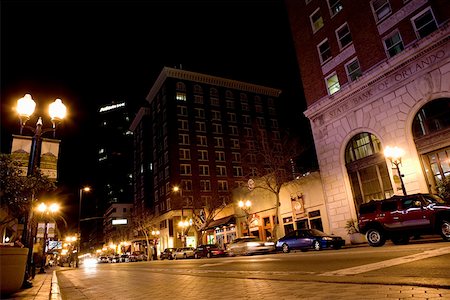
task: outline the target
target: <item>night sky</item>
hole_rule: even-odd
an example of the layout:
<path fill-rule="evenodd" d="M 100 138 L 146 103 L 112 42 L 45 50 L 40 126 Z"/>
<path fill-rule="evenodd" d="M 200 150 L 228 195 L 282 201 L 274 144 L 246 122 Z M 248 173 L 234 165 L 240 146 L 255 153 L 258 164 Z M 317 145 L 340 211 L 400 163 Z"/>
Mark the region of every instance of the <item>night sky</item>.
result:
<path fill-rule="evenodd" d="M 66 196 L 69 223 L 71 211 L 77 211 L 78 199 L 78 188 L 91 180 L 90 167 L 95 161 L 95 116 L 99 106 L 114 101 L 127 101 L 134 110 L 142 105 L 154 81 L 164 66 L 173 67 L 181 65 L 183 69 L 266 86 L 281 89 L 288 100 L 282 104 L 283 118 L 290 125 L 298 128 L 306 124 L 302 113 L 305 109 L 298 68 L 286 12 L 282 0 L 251 1 L 78 1 L 39 1 L 1 0 L 1 153 L 10 153 L 11 134 L 19 134 L 19 121 L 13 109 L 17 100 L 27 93 L 32 95 L 37 104 L 35 115 L 44 117 L 44 126 L 52 126 L 45 111 L 54 98 L 61 98 L 70 114 L 57 132 L 57 138 L 61 139 L 58 185 Z M 37 119 L 31 119 L 29 125 L 34 125 Z"/>

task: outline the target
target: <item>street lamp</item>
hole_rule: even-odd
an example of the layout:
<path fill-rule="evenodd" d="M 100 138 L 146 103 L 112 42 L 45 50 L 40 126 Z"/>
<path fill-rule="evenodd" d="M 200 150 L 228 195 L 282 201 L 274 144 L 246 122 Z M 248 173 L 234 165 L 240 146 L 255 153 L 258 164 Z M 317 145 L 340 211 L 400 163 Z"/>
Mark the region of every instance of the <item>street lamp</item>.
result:
<path fill-rule="evenodd" d="M 42 135 L 48 132 L 53 132 L 53 139 L 56 135 L 56 126 L 65 118 L 67 111 L 66 106 L 62 103 L 61 99 L 57 99 L 49 105 L 49 116 L 51 117 L 52 127 L 50 128 L 43 128 L 43 122 L 42 117 L 38 118 L 35 128 L 26 125 L 26 123 L 34 112 L 36 105 L 30 94 L 25 94 L 25 96 L 17 101 L 16 110 L 18 114 L 20 122 L 20 135 L 22 135 L 24 127 L 30 130 L 34 133 L 32 144 L 28 169 L 28 175 L 34 174 L 35 168 L 39 165 L 38 162 L 40 155 L 42 140 Z"/>
<path fill-rule="evenodd" d="M 404 154 L 404 150 L 396 146 L 394 147 L 387 146 L 384 151 L 384 156 L 390 160 L 392 164 L 396 167 L 401 185 L 401 189 L 402 189 L 404 195 L 407 195 L 403 180 L 403 174 L 401 174 L 399 165 L 401 164 L 402 157 Z"/>
<path fill-rule="evenodd" d="M 37 210 L 41 213 L 44 220 L 44 229 L 43 244 L 42 259 L 39 274 L 45 273 L 44 266 L 45 268 L 46 256 L 46 251 L 48 234 L 47 231 L 48 220 L 45 215 L 55 214 L 58 210 L 59 212 L 59 204 L 55 203 L 48 205 L 44 203 L 40 203 L 37 208 Z"/>
<path fill-rule="evenodd" d="M 238 206 L 243 210 L 245 214 L 245 218 L 247 227 L 248 235 L 250 235 L 250 228 L 249 217 L 250 213 L 249 212 L 252 205 L 251 201 L 249 200 L 244 201 L 240 200 L 238 203 Z"/>
<path fill-rule="evenodd" d="M 78 224 L 78 228 L 77 232 L 78 238 L 77 250 L 76 259 L 76 268 L 80 267 L 79 266 L 79 260 L 78 256 L 79 256 L 81 249 L 81 245 L 80 247 L 81 241 L 81 228 L 80 224 L 81 220 L 81 210 L 82 202 L 83 192 L 90 192 L 91 190 L 92 189 L 88 186 L 86 186 L 84 187 L 79 189 L 79 207 Z"/>
<path fill-rule="evenodd" d="M 179 221 L 178 225 L 181 229 L 182 230 L 181 234 L 181 238 L 183 242 L 183 247 L 186 247 L 187 243 L 186 238 L 187 233 L 189 228 L 193 223 L 192 219 L 188 219 L 184 220 L 180 220 L 180 223 Z"/>
<path fill-rule="evenodd" d="M 157 246 L 160 233 L 160 231 L 158 230 L 152 230 L 152 232 L 151 233 L 154 239 L 153 240 L 153 260 L 157 260 Z"/>

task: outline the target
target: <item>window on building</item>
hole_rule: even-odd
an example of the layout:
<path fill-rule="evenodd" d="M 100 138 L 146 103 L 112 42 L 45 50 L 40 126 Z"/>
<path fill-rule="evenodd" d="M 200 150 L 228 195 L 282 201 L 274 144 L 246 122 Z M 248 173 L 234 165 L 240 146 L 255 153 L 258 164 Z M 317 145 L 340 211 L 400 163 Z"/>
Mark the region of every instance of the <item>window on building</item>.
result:
<path fill-rule="evenodd" d="M 201 108 L 195 108 L 196 115 L 195 116 L 196 118 L 203 119 L 205 118 L 205 110 Z"/>
<path fill-rule="evenodd" d="M 329 44 L 328 39 L 326 39 L 320 43 L 317 48 L 319 48 L 318 49 L 320 60 L 322 64 L 331 59 L 331 50 Z"/>
<path fill-rule="evenodd" d="M 331 95 L 335 93 L 340 90 L 340 86 L 337 74 L 335 73 L 333 73 L 333 74 L 326 78 L 326 84 L 329 95 Z"/>
<path fill-rule="evenodd" d="M 236 177 L 242 177 L 243 175 L 243 171 L 242 167 L 238 166 L 233 166 L 233 176 Z"/>
<path fill-rule="evenodd" d="M 226 170 L 226 166 L 217 165 L 216 168 L 216 175 L 219 176 L 226 176 L 227 174 Z"/>
<path fill-rule="evenodd" d="M 248 161 L 248 162 L 253 164 L 257 162 L 256 155 L 257 154 L 255 154 L 251 153 L 253 154 L 249 154 L 247 155 Z"/>
<path fill-rule="evenodd" d="M 380 141 L 376 136 L 366 132 L 364 132 L 354 136 L 349 142 L 346 147 L 345 157 L 346 165 L 353 193 L 356 210 L 361 204 L 374 199 L 383 199 L 389 197 L 393 194 L 393 189 L 384 155 L 381 153 L 382 149 Z"/>
<path fill-rule="evenodd" d="M 240 147 L 239 139 L 230 139 L 231 147 L 235 149 L 239 149 Z"/>
<path fill-rule="evenodd" d="M 232 162 L 241 162 L 241 154 L 238 152 L 232 152 Z"/>
<path fill-rule="evenodd" d="M 213 97 L 219 97 L 219 94 L 217 89 L 215 88 L 210 88 L 210 96 Z"/>
<path fill-rule="evenodd" d="M 186 93 L 180 92 L 176 92 L 176 100 L 181 101 L 185 101 L 187 100 Z"/>
<path fill-rule="evenodd" d="M 255 111 L 258 113 L 262 113 L 263 111 L 262 105 L 255 105 Z"/>
<path fill-rule="evenodd" d="M 233 99 L 234 97 L 234 95 L 232 91 L 228 90 L 226 90 L 225 95 L 226 98 Z"/>
<path fill-rule="evenodd" d="M 225 162 L 225 152 L 223 151 L 215 151 L 215 160 L 221 162 Z"/>
<path fill-rule="evenodd" d="M 181 184 L 183 192 L 184 191 L 192 191 L 192 180 L 181 180 Z"/>
<path fill-rule="evenodd" d="M 198 160 L 201 161 L 208 161 L 208 150 L 198 150 Z"/>
<path fill-rule="evenodd" d="M 362 73 L 360 67 L 359 62 L 357 58 L 354 59 L 345 65 L 345 67 L 349 81 L 354 81 L 358 79 L 358 78 L 362 76 Z"/>
<path fill-rule="evenodd" d="M 227 120 L 230 122 L 235 122 L 237 121 L 236 117 L 236 113 L 234 113 L 228 112 L 227 115 Z"/>
<path fill-rule="evenodd" d="M 212 120 L 219 120 L 220 122 L 221 118 L 221 114 L 220 111 L 213 110 L 212 112 L 211 110 L 211 116 Z"/>
<path fill-rule="evenodd" d="M 262 128 L 263 127 L 265 126 L 265 119 L 262 117 L 257 117 L 256 119 L 258 126 Z"/>
<path fill-rule="evenodd" d="M 318 7 L 310 16 L 310 20 L 313 32 L 314 33 L 324 26 L 323 18 L 322 17 L 320 11 L 320 10 Z"/>
<path fill-rule="evenodd" d="M 201 86 L 199 85 L 194 85 L 193 89 L 195 94 L 203 94 L 203 90 Z"/>
<path fill-rule="evenodd" d="M 247 148 L 250 150 L 255 150 L 255 142 L 253 141 L 247 141 Z"/>
<path fill-rule="evenodd" d="M 196 138 L 197 142 L 197 145 L 202 146 L 207 146 L 207 137 L 205 136 L 198 136 L 197 134 Z"/>
<path fill-rule="evenodd" d="M 188 111 L 186 106 L 182 105 L 177 105 L 177 115 L 182 116 L 188 116 Z"/>
<path fill-rule="evenodd" d="M 181 145 L 188 145 L 190 144 L 189 139 L 189 135 L 187 134 L 179 134 L 178 137 L 178 143 Z"/>
<path fill-rule="evenodd" d="M 218 180 L 218 190 L 221 191 L 228 191 L 228 182 L 225 180 Z"/>
<path fill-rule="evenodd" d="M 346 46 L 352 43 L 352 39 L 348 24 L 346 22 L 345 24 L 338 28 L 336 31 L 337 40 L 338 40 L 340 48 L 341 49 L 345 48 Z"/>
<path fill-rule="evenodd" d="M 222 126 L 223 125 L 219 124 L 213 123 L 212 126 L 214 135 L 215 134 L 221 134 L 223 133 Z"/>
<path fill-rule="evenodd" d="M 274 128 L 279 128 L 278 121 L 277 119 L 272 119 L 270 120 L 271 122 L 271 127 Z"/>
<path fill-rule="evenodd" d="M 180 175 L 191 175 L 191 165 L 189 164 L 181 164 L 180 167 Z"/>
<path fill-rule="evenodd" d="M 211 191 L 211 185 L 210 180 L 200 180 L 200 190 L 203 191 Z"/>
<path fill-rule="evenodd" d="M 186 149 L 180 148 L 179 150 L 179 154 L 180 160 L 190 160 L 191 158 L 190 153 L 190 149 Z"/>
<path fill-rule="evenodd" d="M 222 137 L 214 137 L 214 142 L 215 140 L 214 146 L 219 148 L 223 148 L 224 146 L 224 141 Z"/>
<path fill-rule="evenodd" d="M 199 175 L 202 176 L 209 176 L 209 165 L 199 165 Z"/>
<path fill-rule="evenodd" d="M 184 130 L 188 131 L 189 130 L 188 121 L 189 120 L 178 119 L 178 127 L 180 130 Z"/>
<path fill-rule="evenodd" d="M 238 127 L 234 125 L 230 125 L 229 127 L 230 133 L 230 135 L 237 135 L 239 134 Z"/>
<path fill-rule="evenodd" d="M 249 111 L 249 107 L 248 103 L 241 103 L 241 107 L 243 111 Z"/>
<path fill-rule="evenodd" d="M 186 85 L 182 82 L 177 82 L 176 85 L 176 90 L 179 91 L 184 91 L 185 93 L 186 89 Z"/>
<path fill-rule="evenodd" d="M 253 135 L 253 129 L 248 127 L 247 127 L 243 129 L 245 130 L 245 136 L 248 137 L 252 137 Z"/>
<path fill-rule="evenodd" d="M 220 102 L 219 98 L 211 98 L 210 101 L 212 106 L 220 106 Z"/>
<path fill-rule="evenodd" d="M 199 95 L 194 95 L 194 103 L 199 104 L 203 104 L 204 102 L 203 96 Z"/>
<path fill-rule="evenodd" d="M 431 9 L 432 8 L 428 8 L 423 11 L 414 17 L 413 16 L 412 21 L 417 37 L 420 38 L 427 36 L 433 32 L 438 28 L 437 25 L 434 15 Z"/>
<path fill-rule="evenodd" d="M 242 123 L 246 125 L 250 125 L 251 123 L 251 117 L 248 115 L 242 115 Z"/>
<path fill-rule="evenodd" d="M 337 14 L 337 13 L 343 9 L 343 6 L 340 0 L 328 0 L 328 4 L 330 9 L 330 13 L 332 17 L 333 16 Z"/>
<path fill-rule="evenodd" d="M 240 98 L 241 102 L 247 102 L 248 100 L 247 94 L 244 93 L 240 93 Z"/>
<path fill-rule="evenodd" d="M 261 104 L 262 102 L 262 100 L 260 96 L 259 95 L 255 95 L 254 98 L 255 103 L 257 104 Z"/>
<path fill-rule="evenodd" d="M 206 132 L 206 124 L 207 123 L 198 121 L 196 122 L 195 123 L 196 127 L 196 131 L 199 132 Z"/>
<path fill-rule="evenodd" d="M 235 102 L 232 100 L 226 100 L 226 107 L 229 109 L 234 109 L 235 107 Z"/>
<path fill-rule="evenodd" d="M 375 19 L 377 22 L 382 20 L 383 19 L 387 16 L 391 14 L 391 9 L 390 5 L 389 0 L 374 0 L 371 2 L 371 6 L 375 17 Z"/>
<path fill-rule="evenodd" d="M 394 31 L 394 32 L 384 39 L 384 46 L 386 51 L 388 55 L 388 57 L 392 57 L 401 52 L 405 49 L 404 48 L 403 42 L 400 34 L 398 31 Z"/>

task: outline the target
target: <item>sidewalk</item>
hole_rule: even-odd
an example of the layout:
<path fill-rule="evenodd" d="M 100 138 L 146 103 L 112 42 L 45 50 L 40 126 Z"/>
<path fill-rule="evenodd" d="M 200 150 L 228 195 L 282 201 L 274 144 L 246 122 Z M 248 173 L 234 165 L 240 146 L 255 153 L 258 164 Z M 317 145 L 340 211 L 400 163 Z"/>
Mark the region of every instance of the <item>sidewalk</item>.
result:
<path fill-rule="evenodd" d="M 61 299 L 59 291 L 59 287 L 57 283 L 57 279 L 55 271 L 61 269 L 60 267 L 52 267 L 45 270 L 45 273 L 41 274 L 36 273 L 35 277 L 32 281 L 33 286 L 30 288 L 22 289 L 6 298 L 1 299 L 8 300 L 16 299 L 37 300 L 56 300 Z"/>

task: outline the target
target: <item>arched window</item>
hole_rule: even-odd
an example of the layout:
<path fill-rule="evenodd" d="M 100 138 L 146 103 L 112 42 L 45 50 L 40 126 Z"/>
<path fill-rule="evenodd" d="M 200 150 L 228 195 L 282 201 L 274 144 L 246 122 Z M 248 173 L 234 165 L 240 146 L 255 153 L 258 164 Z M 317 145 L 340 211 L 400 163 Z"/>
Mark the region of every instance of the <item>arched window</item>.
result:
<path fill-rule="evenodd" d="M 218 97 L 219 95 L 218 90 L 215 88 L 210 88 L 210 96 L 213 97 Z"/>
<path fill-rule="evenodd" d="M 232 91 L 228 90 L 226 90 L 225 94 L 226 98 L 228 98 L 233 99 L 234 97 L 234 95 Z"/>
<path fill-rule="evenodd" d="M 356 135 L 350 140 L 346 147 L 345 156 L 346 166 L 352 189 L 356 209 L 358 209 L 360 204 L 367 202 L 374 199 L 384 199 L 394 194 L 385 159 L 382 153 L 382 148 L 379 139 L 374 135 L 368 132 L 364 132 Z"/>
<path fill-rule="evenodd" d="M 203 90 L 201 86 L 199 85 L 194 85 L 194 93 L 197 94 L 203 94 Z"/>
<path fill-rule="evenodd" d="M 176 85 L 176 89 L 177 91 L 181 91 L 185 92 L 186 90 L 186 85 L 182 82 L 177 82 Z"/>
<path fill-rule="evenodd" d="M 422 164 L 431 193 L 438 193 L 437 185 L 445 178 L 450 178 L 450 146 L 448 141 L 450 140 L 450 98 L 440 98 L 426 104 L 420 109 L 414 118 L 412 126 L 412 130 L 417 150 L 421 156 Z"/>

